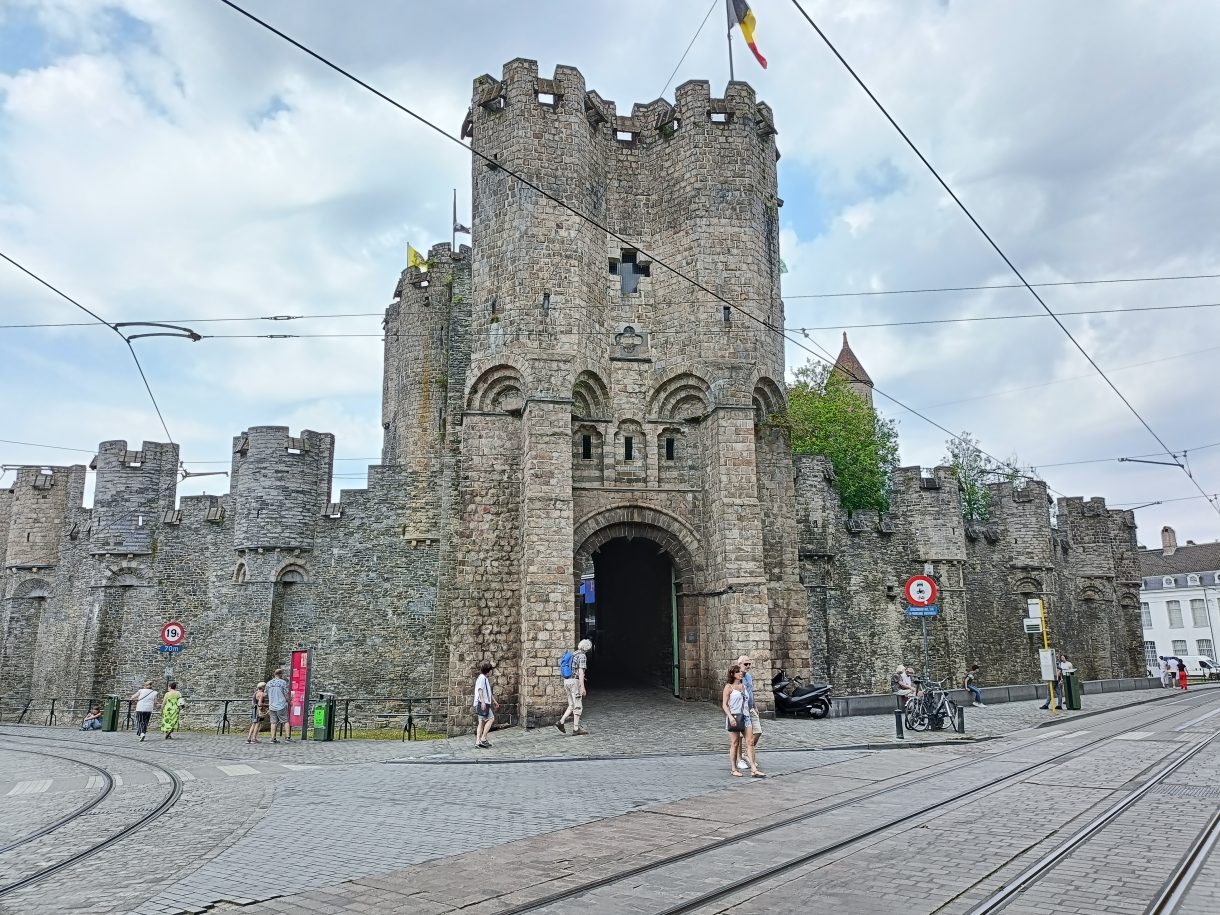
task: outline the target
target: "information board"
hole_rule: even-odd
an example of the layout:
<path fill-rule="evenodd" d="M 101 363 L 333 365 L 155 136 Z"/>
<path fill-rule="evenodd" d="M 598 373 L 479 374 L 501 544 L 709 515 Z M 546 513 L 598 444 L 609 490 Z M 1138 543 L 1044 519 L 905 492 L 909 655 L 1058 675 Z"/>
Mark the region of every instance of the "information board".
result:
<path fill-rule="evenodd" d="M 304 738 L 305 712 L 308 702 L 310 683 L 310 672 L 312 656 L 312 648 L 292 651 L 290 682 L 289 715 L 289 728 L 300 728 Z"/>

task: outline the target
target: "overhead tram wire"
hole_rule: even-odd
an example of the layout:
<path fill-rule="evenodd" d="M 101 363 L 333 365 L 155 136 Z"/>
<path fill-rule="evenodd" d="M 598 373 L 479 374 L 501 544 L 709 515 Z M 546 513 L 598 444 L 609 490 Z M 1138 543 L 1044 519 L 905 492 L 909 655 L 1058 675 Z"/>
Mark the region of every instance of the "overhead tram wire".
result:
<path fill-rule="evenodd" d="M 659 98 L 663 97 L 702 31 L 711 15 L 720 4 L 720 0 L 713 0 L 708 10 L 695 33 L 668 78 L 663 88 L 657 97 Z"/>
<path fill-rule="evenodd" d="M 786 332 L 796 333 L 821 330 L 845 330 L 1015 320 L 1047 317 L 1044 313 L 1023 313 L 1021 314 L 975 316 L 850 324 L 837 324 L 801 327 L 785 327 Z M 198 318 L 149 319 L 148 323 L 182 323 L 187 324 L 216 323 L 284 322 L 298 320 L 336 319 L 341 318 L 385 318 L 382 312 L 325 314 Z M 1220 302 L 1128 307 L 1107 309 L 1103 308 L 1057 312 L 1060 317 L 1220 308 Z M 202 339 L 248 337 L 258 336 L 275 339 L 299 337 L 384 336 L 380 334 L 323 333 L 319 334 L 279 334 L 257 335 L 203 334 Z M 97 326 L 95 322 L 45 322 L 18 324 L 0 324 L 0 329 L 35 329 Z M 696 305 L 702 303 L 688 302 L 655 302 L 653 306 Z M 404 334 L 400 332 L 395 336 L 429 338 L 428 334 Z M 654 334 L 688 332 L 673 330 L 649 331 Z M 783 296 L 784 300 L 800 297 Z"/>
<path fill-rule="evenodd" d="M 764 328 L 777 334 L 796 347 L 833 367 L 833 357 L 828 360 L 769 321 L 730 301 L 677 268 L 614 231 L 591 216 L 558 198 L 517 171 L 464 143 L 460 139 L 418 113 L 244 8 L 232 0 L 217 0 L 233 11 L 295 47 L 303 53 L 374 95 L 422 125 L 522 184 L 559 207 L 625 245 L 635 249 L 648 258 L 650 262 L 667 270 L 702 292 Z M 873 392 L 943 432 L 953 440 L 962 441 L 960 435 L 873 385 Z M 978 447 L 979 452 L 999 466 L 1013 471 L 1024 478 L 1018 469 Z M 1168 447 L 1157 437 L 1166 454 L 1172 454 Z M 1024 286 L 1029 284 L 1018 274 Z"/>
<path fill-rule="evenodd" d="M 1013 262 L 934 167 L 818 25 L 812 19 L 799 0 L 790 0 L 796 9 L 924 165 L 944 190 L 1009 268 L 1020 283 L 1046 312 L 1138 421 L 1166 452 L 1172 454 L 1165 442 L 1101 368 L 1053 310 L 1046 303 Z M 1207 495 L 1188 467 L 1175 457 L 1174 461 L 1202 494 Z M 1208 499 L 1214 510 L 1220 515 L 1220 502 Z"/>
<path fill-rule="evenodd" d="M 117 325 L 107 321 L 102 317 L 3 252 L 0 252 L 0 257 L 40 284 L 94 319 L 98 323 L 107 327 L 117 334 L 123 341 L 135 365 L 168 441 L 172 444 L 174 440 L 168 429 L 164 416 L 141 363 L 130 340 Z"/>

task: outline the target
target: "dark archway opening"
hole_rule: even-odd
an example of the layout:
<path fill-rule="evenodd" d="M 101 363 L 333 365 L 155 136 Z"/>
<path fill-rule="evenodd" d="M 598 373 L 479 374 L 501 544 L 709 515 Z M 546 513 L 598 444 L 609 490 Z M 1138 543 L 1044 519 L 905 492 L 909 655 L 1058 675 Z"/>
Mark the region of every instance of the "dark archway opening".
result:
<path fill-rule="evenodd" d="M 589 677 L 598 688 L 627 687 L 659 687 L 675 693 L 675 601 L 673 565 L 668 554 L 656 542 L 639 537 L 611 539 L 593 554 L 595 602 L 583 607 L 580 632 L 596 646 L 589 660 Z"/>

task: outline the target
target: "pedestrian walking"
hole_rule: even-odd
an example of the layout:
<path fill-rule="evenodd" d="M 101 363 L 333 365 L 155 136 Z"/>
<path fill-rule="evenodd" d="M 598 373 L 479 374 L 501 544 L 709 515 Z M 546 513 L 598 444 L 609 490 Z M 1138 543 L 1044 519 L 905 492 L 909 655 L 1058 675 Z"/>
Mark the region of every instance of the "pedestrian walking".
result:
<path fill-rule="evenodd" d="M 261 721 L 261 717 L 266 707 L 266 683 L 261 681 L 257 685 L 251 700 L 250 719 L 251 723 L 248 730 L 247 743 L 259 742 L 258 737 Z"/>
<path fill-rule="evenodd" d="M 161 729 L 167 740 L 171 738 L 173 733 L 179 729 L 181 712 L 185 702 L 179 690 L 177 681 L 171 681 L 160 705 L 161 709 Z"/>
<path fill-rule="evenodd" d="M 1165 656 L 1158 656 L 1158 663 L 1160 674 L 1160 678 L 1162 687 L 1170 687 L 1171 685 L 1169 674 L 1168 662 Z"/>
<path fill-rule="evenodd" d="M 978 707 L 985 707 L 985 703 L 983 703 L 981 691 L 978 687 L 978 673 L 980 668 L 978 664 L 973 664 L 963 679 L 963 687 L 970 692 L 973 698 L 973 706 Z"/>
<path fill-rule="evenodd" d="M 757 745 L 762 735 L 761 720 L 756 705 L 755 699 L 754 680 L 752 672 L 752 660 L 747 656 L 742 655 L 738 660 L 738 665 L 742 668 L 743 674 L 742 680 L 747 702 L 747 708 L 751 725 L 751 738 L 747 746 L 743 748 L 748 753 L 750 762 L 738 757 L 737 768 L 743 770 L 757 764 Z"/>
<path fill-rule="evenodd" d="M 734 663 L 729 668 L 722 694 L 722 708 L 726 716 L 726 730 L 730 736 L 729 754 L 730 762 L 730 772 L 733 777 L 743 777 L 737 765 L 742 757 L 743 747 L 749 747 L 752 734 L 751 723 L 743 680 L 744 672 L 740 664 Z M 750 759 L 749 764 L 752 777 L 760 778 L 765 776 Z"/>
<path fill-rule="evenodd" d="M 567 696 L 567 707 L 555 727 L 562 733 L 566 733 L 565 723 L 570 716 L 573 721 L 573 735 L 587 735 L 587 731 L 580 725 L 583 712 L 583 699 L 586 694 L 587 653 L 593 649 L 593 644 L 589 639 L 582 639 L 574 650 L 566 651 L 560 662 L 560 670 Z"/>
<path fill-rule="evenodd" d="M 102 712 L 98 706 L 93 706 L 89 714 L 85 716 L 80 727 L 82 731 L 100 730 L 102 726 Z"/>
<path fill-rule="evenodd" d="M 284 725 L 287 742 L 291 740 L 289 718 L 289 697 L 290 691 L 289 684 L 283 678 L 283 668 L 277 668 L 272 679 L 266 684 L 266 694 L 272 740 L 273 745 L 278 743 L 279 726 Z"/>
<path fill-rule="evenodd" d="M 481 749 L 489 749 L 491 745 L 487 738 L 494 721 L 494 710 L 499 709 L 499 703 L 494 698 L 488 674 L 493 670 L 494 666 L 490 661 L 484 661 L 480 666 L 480 672 L 475 682 L 473 704 L 477 720 L 476 727 L 476 738 L 475 747 Z"/>
<path fill-rule="evenodd" d="M 1060 652 L 1055 668 L 1055 678 L 1053 682 L 1056 709 L 1063 710 L 1066 697 L 1064 689 L 1064 674 L 1075 671 L 1074 665 Z M 1051 695 L 1049 690 L 1047 700 L 1040 708 L 1049 709 L 1051 701 Z"/>
<path fill-rule="evenodd" d="M 1176 656 L 1166 656 L 1167 684 L 1171 688 L 1179 682 L 1180 663 Z"/>
<path fill-rule="evenodd" d="M 153 680 L 147 680 L 144 685 L 128 698 L 136 702 L 135 711 L 136 715 L 135 734 L 138 740 L 144 741 L 151 715 L 155 709 L 159 692 L 153 688 Z"/>
<path fill-rule="evenodd" d="M 1179 665 L 1178 684 L 1181 689 L 1185 691 L 1188 690 L 1188 671 L 1185 662 L 1181 662 Z"/>

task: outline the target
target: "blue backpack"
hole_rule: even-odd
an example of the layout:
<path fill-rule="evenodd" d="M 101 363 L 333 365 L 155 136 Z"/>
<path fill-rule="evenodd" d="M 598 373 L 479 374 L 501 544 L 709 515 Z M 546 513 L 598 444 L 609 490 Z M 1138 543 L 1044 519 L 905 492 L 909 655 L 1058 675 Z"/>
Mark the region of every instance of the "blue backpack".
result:
<path fill-rule="evenodd" d="M 563 654 L 559 664 L 559 668 L 561 675 L 564 679 L 568 679 L 572 678 L 573 674 L 572 668 L 573 650 L 569 649 Z"/>

